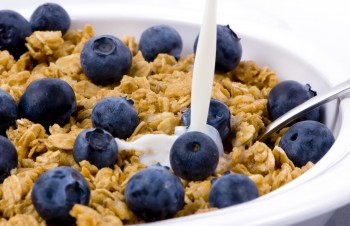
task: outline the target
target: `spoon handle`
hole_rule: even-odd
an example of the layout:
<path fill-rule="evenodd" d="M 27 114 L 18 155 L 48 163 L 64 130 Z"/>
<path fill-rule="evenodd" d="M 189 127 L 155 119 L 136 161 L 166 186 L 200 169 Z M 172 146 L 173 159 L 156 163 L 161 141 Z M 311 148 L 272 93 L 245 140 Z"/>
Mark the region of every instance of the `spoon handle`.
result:
<path fill-rule="evenodd" d="M 335 99 L 338 97 L 343 95 L 349 91 L 350 87 L 350 80 L 346 80 L 346 81 L 332 88 L 328 91 L 324 93 L 318 95 L 308 100 L 294 108 L 289 111 L 275 120 L 267 126 L 265 132 L 260 135 L 257 139 L 262 142 L 264 141 L 274 133 L 278 131 L 284 127 L 291 122 L 312 110 L 322 105 L 323 104 Z"/>

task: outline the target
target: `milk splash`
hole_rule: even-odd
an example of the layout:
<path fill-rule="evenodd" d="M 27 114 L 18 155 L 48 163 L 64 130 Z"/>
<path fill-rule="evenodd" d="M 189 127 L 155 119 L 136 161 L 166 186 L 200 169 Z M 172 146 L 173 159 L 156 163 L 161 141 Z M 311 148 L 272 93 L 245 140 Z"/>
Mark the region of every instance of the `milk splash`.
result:
<path fill-rule="evenodd" d="M 129 142 L 116 138 L 117 144 L 119 150 L 136 150 L 144 154 L 140 157 L 140 162 L 148 166 L 156 163 L 160 163 L 162 165 L 171 167 L 170 162 L 170 151 L 173 144 L 177 138 L 188 131 L 185 126 L 179 126 L 175 128 L 175 135 L 159 134 L 149 134 L 143 135 L 139 138 L 133 141 L 129 141 Z M 206 134 L 212 138 L 216 144 L 218 148 L 220 156 L 224 155 L 223 147 L 220 135 L 218 131 L 213 127 L 207 124 L 207 130 Z"/>

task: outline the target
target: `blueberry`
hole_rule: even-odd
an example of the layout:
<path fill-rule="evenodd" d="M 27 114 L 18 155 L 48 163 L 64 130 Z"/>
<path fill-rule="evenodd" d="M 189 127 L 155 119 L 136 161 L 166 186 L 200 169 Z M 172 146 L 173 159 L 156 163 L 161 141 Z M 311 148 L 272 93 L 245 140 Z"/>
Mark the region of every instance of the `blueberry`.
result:
<path fill-rule="evenodd" d="M 17 117 L 17 105 L 14 99 L 6 92 L 0 89 L 0 107 L 1 105 L 0 112 L 0 135 L 5 135 L 6 130 L 12 125 L 13 125 Z"/>
<path fill-rule="evenodd" d="M 49 170 L 38 177 L 33 186 L 31 194 L 34 207 L 41 217 L 49 223 L 61 225 L 71 224 L 74 223 L 74 219 L 69 213 L 72 208 L 75 204 L 88 205 L 90 198 L 90 189 L 88 184 L 84 177 L 76 170 L 67 166 L 62 166 Z"/>
<path fill-rule="evenodd" d="M 10 175 L 10 171 L 15 168 L 17 167 L 18 159 L 18 157 L 16 149 L 14 145 L 5 137 L 0 135 L 0 183 L 1 183 Z"/>
<path fill-rule="evenodd" d="M 234 69 L 239 63 L 241 59 L 242 55 L 242 47 L 240 41 L 240 39 L 232 29 L 227 24 L 226 26 L 222 25 L 217 25 L 217 37 L 216 54 L 215 71 L 218 73 L 225 73 L 230 71 Z M 198 40 L 199 36 L 196 37 L 194 44 L 194 52 L 196 52 Z"/>
<path fill-rule="evenodd" d="M 209 202 L 211 207 L 222 208 L 242 203 L 252 200 L 258 197 L 259 193 L 256 184 L 248 177 L 241 174 L 226 174 L 215 180 L 212 184 L 209 196 Z"/>
<path fill-rule="evenodd" d="M 131 66 L 132 60 L 132 56 L 130 51 L 128 47 L 119 39 L 115 37 L 108 35 L 103 35 L 92 38 L 86 42 L 82 50 L 80 60 L 82 69 L 86 76 L 94 83 L 100 85 L 109 85 L 107 84 L 118 82 L 122 79 L 123 75 L 127 73 Z"/>
<path fill-rule="evenodd" d="M 108 132 L 98 128 L 96 129 L 92 128 L 85 130 L 79 134 L 75 141 L 73 150 L 73 154 L 75 161 L 79 163 L 80 161 L 84 160 L 88 161 L 99 168 L 108 167 L 113 167 L 117 160 L 118 151 L 118 147 L 116 142 L 112 135 Z"/>
<path fill-rule="evenodd" d="M 210 102 L 208 116 L 207 123 L 217 129 L 220 134 L 222 140 L 224 140 L 231 132 L 231 114 L 229 108 L 224 103 L 220 101 L 215 99 L 211 99 Z M 191 107 L 189 107 L 183 114 L 181 118 L 181 120 L 185 126 L 189 126 L 190 124 Z"/>
<path fill-rule="evenodd" d="M 68 14 L 65 9 L 61 6 L 57 4 L 53 3 L 46 3 L 44 4 L 39 6 L 32 14 L 29 22 L 33 31 L 61 31 L 64 35 L 69 28 L 71 23 L 71 20 Z"/>
<path fill-rule="evenodd" d="M 139 217 L 149 222 L 171 218 L 184 206 L 184 188 L 179 178 L 169 172 L 169 170 L 163 167 L 155 165 L 156 166 L 151 166 L 133 175 L 128 182 L 125 189 L 125 198 L 128 208 L 134 212 Z"/>
<path fill-rule="evenodd" d="M 23 16 L 16 12 L 11 10 L 0 10 L 0 50 L 8 50 L 17 60 L 20 56 L 27 51 L 25 44 L 25 38 L 31 35 L 31 28 L 29 23 Z"/>
<path fill-rule="evenodd" d="M 320 122 L 308 120 L 306 121 L 298 122 L 293 125 L 286 131 L 282 137 L 280 142 L 280 146 L 286 153 L 288 157 L 297 167 L 301 167 L 305 165 L 309 161 L 316 163 L 325 155 L 334 143 L 335 139 L 330 129 Z"/>
<path fill-rule="evenodd" d="M 275 120 L 279 117 L 293 108 L 299 105 L 309 99 L 317 95 L 315 91 L 311 90 L 310 84 L 303 85 L 296 81 L 290 80 L 286 80 L 288 81 L 283 81 L 276 85 L 270 92 L 268 96 L 268 102 L 267 109 L 271 120 Z M 321 119 L 320 112 L 320 108 L 317 108 L 303 116 L 297 121 L 309 120 L 320 121 Z"/>
<path fill-rule="evenodd" d="M 19 117 L 26 118 L 36 123 L 40 123 L 42 125 L 47 129 L 50 126 L 56 123 L 62 126 L 69 122 L 71 116 L 76 110 L 76 100 L 74 92 L 70 85 L 66 82 L 62 80 L 54 78 L 43 78 L 34 81 L 29 85 L 21 97 L 19 101 L 18 108 L 18 113 Z"/>
<path fill-rule="evenodd" d="M 149 62 L 154 60 L 157 56 L 157 55 L 161 53 L 165 53 L 174 56 L 178 60 L 180 57 L 183 45 L 182 39 L 179 33 L 172 27 L 164 25 L 156 25 L 158 26 L 153 26 L 145 30 L 142 34 L 139 43 L 139 49 L 142 53 L 145 60 Z"/>
<path fill-rule="evenodd" d="M 170 163 L 173 170 L 175 174 L 182 178 L 186 180 L 193 181 L 203 180 L 213 174 L 218 164 L 219 156 L 219 152 L 217 147 L 214 141 L 207 135 L 201 132 L 191 131 L 192 132 L 187 132 L 177 138 L 171 148 L 170 153 Z"/>
<path fill-rule="evenodd" d="M 138 114 L 133 107 L 133 101 L 127 99 L 123 97 L 108 97 L 110 98 L 105 98 L 98 102 L 94 107 L 92 111 L 92 122 L 94 127 L 102 128 L 110 133 L 115 137 L 123 139 L 129 138 L 137 126 L 139 122 Z"/>

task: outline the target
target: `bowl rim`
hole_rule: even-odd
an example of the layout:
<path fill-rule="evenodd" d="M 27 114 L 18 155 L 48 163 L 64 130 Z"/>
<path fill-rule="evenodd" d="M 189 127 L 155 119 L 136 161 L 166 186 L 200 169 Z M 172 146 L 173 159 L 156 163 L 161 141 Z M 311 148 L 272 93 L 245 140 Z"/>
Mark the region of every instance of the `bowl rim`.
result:
<path fill-rule="evenodd" d="M 250 209 L 258 210 L 256 206 L 262 203 L 266 205 L 272 202 L 277 203 L 282 203 L 286 196 L 293 198 L 295 193 L 307 193 L 314 184 L 318 184 L 331 176 L 320 175 L 331 168 L 336 168 L 335 165 L 348 155 L 344 147 L 347 145 L 342 142 L 340 143 L 337 139 L 331 150 L 338 148 L 343 150 L 341 156 L 334 159 L 331 163 L 327 163 L 328 157 L 323 161 L 320 160 L 310 171 L 314 172 L 312 174 L 309 172 L 276 190 L 264 195 L 253 201 L 230 207 L 216 211 L 197 215 L 193 215 L 146 224 L 151 225 L 165 224 L 169 225 L 176 224 L 189 225 L 195 223 L 200 223 L 203 225 L 213 225 L 211 218 L 220 219 L 220 225 L 225 224 L 230 225 L 234 223 L 249 225 L 258 225 L 262 224 L 277 225 L 283 225 L 288 218 L 288 224 L 301 222 L 331 211 L 341 206 L 347 204 L 342 201 L 334 202 L 334 200 L 329 200 L 320 204 L 310 206 L 305 206 L 302 210 L 291 212 L 287 212 L 276 214 L 276 211 L 281 210 L 277 205 L 273 208 L 267 208 L 259 209 L 265 211 L 264 216 L 260 216 L 258 219 L 254 219 L 254 215 L 252 215 Z M 302 45 L 298 39 L 293 40 L 292 35 L 286 35 L 277 31 L 271 31 L 268 36 L 259 36 L 259 38 L 265 42 L 284 50 L 290 52 L 301 60 L 309 63 L 321 75 L 325 82 L 332 86 L 338 83 L 338 80 L 330 80 L 325 77 L 326 69 L 314 67 L 323 64 L 320 57 L 315 59 L 312 51 L 306 53 L 306 49 L 311 49 L 306 45 Z M 340 116 L 339 120 L 343 120 L 343 116 L 346 109 L 350 109 L 350 104 L 345 104 L 343 99 L 339 106 Z M 147 18 L 134 18 L 129 16 L 121 17 L 121 19 L 140 20 L 155 20 L 160 19 L 154 16 Z M 256 35 L 257 31 L 251 32 L 246 29 L 237 33 L 247 37 Z M 286 210 L 290 207 L 296 208 L 297 204 L 293 199 L 287 199 L 291 202 L 282 209 Z M 345 136 L 343 130 L 350 130 L 350 126 L 346 126 L 342 123 L 339 134 Z M 174 20 L 167 20 L 168 22 L 192 24 L 198 26 L 198 24 L 191 22 L 186 22 Z M 310 203 L 310 200 L 314 200 L 312 194 L 310 199 L 306 198 L 302 200 L 304 205 Z M 306 189 L 300 188 L 299 184 L 307 185 Z M 303 49 L 302 55 L 296 50 Z M 119 16 L 114 16 L 114 19 L 120 19 L 120 14 Z M 267 215 L 271 216 L 268 218 L 264 217 Z M 342 77 L 338 79 L 342 82 Z M 350 141 L 345 143 L 350 145 Z M 244 213 L 249 211 L 250 214 Z M 274 34 L 272 38 L 270 34 Z M 325 194 L 329 194 L 327 190 Z M 324 207 L 332 207 L 327 209 Z M 245 220 L 251 220 L 248 222 Z"/>

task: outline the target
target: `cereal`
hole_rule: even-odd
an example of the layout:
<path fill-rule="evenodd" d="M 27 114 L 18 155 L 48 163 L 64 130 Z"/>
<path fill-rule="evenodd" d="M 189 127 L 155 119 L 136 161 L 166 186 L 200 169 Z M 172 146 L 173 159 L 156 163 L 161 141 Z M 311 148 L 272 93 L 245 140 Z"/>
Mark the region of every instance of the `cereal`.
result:
<path fill-rule="evenodd" d="M 18 119 L 15 125 L 7 130 L 7 136 L 16 147 L 19 157 L 19 164 L 17 169 L 12 170 L 11 174 L 0 186 L 0 212 L 2 217 L 0 225 L 47 225 L 36 212 L 31 201 L 30 193 L 33 183 L 40 174 L 57 166 L 68 165 L 78 169 L 86 179 L 91 189 L 91 198 L 89 206 L 75 205 L 70 214 L 75 217 L 77 225 L 117 225 L 138 223 L 143 222 L 128 209 L 123 195 L 126 184 L 132 175 L 147 167 L 139 162 L 139 154 L 136 150 L 119 152 L 118 163 L 112 168 L 99 169 L 86 161 L 75 163 L 72 152 L 75 139 L 82 130 L 92 127 L 91 118 L 92 109 L 97 102 L 105 97 L 122 96 L 132 99 L 141 121 L 129 140 L 136 139 L 139 135 L 149 133 L 158 133 L 173 134 L 175 127 L 181 125 L 181 113 L 189 107 L 194 57 L 193 53 L 178 61 L 173 57 L 162 53 L 152 62 L 145 61 L 133 37 L 123 37 L 123 41 L 133 53 L 132 67 L 118 85 L 98 86 L 89 81 L 81 69 L 79 57 L 84 43 L 94 35 L 92 27 L 88 25 L 82 30 L 69 31 L 64 36 L 59 32 L 34 32 L 27 40 L 28 51 L 17 61 L 6 51 L 0 51 L 0 88 L 6 90 L 17 102 L 30 82 L 40 78 L 51 77 L 63 79 L 74 89 L 77 101 L 78 113 L 63 128 L 56 124 L 50 127 L 50 134 L 40 125 L 25 119 Z M 263 143 L 255 141 L 259 133 L 263 131 L 269 122 L 266 108 L 268 92 L 278 83 L 277 75 L 267 67 L 260 68 L 254 61 L 242 61 L 235 69 L 225 75 L 215 74 L 212 97 L 224 102 L 229 108 L 232 115 L 232 129 L 234 136 L 225 146 L 225 155 L 220 158 L 219 165 L 215 175 L 204 181 L 194 182 L 182 181 L 185 187 L 185 206 L 177 213 L 176 217 L 217 210 L 210 207 L 208 201 L 211 179 L 229 171 L 249 176 L 256 184 L 261 195 L 271 192 L 294 179 L 313 166 L 311 162 L 301 168 L 295 167 L 281 148 L 277 146 L 282 132 L 272 137 L 275 147 L 271 148 Z"/>

